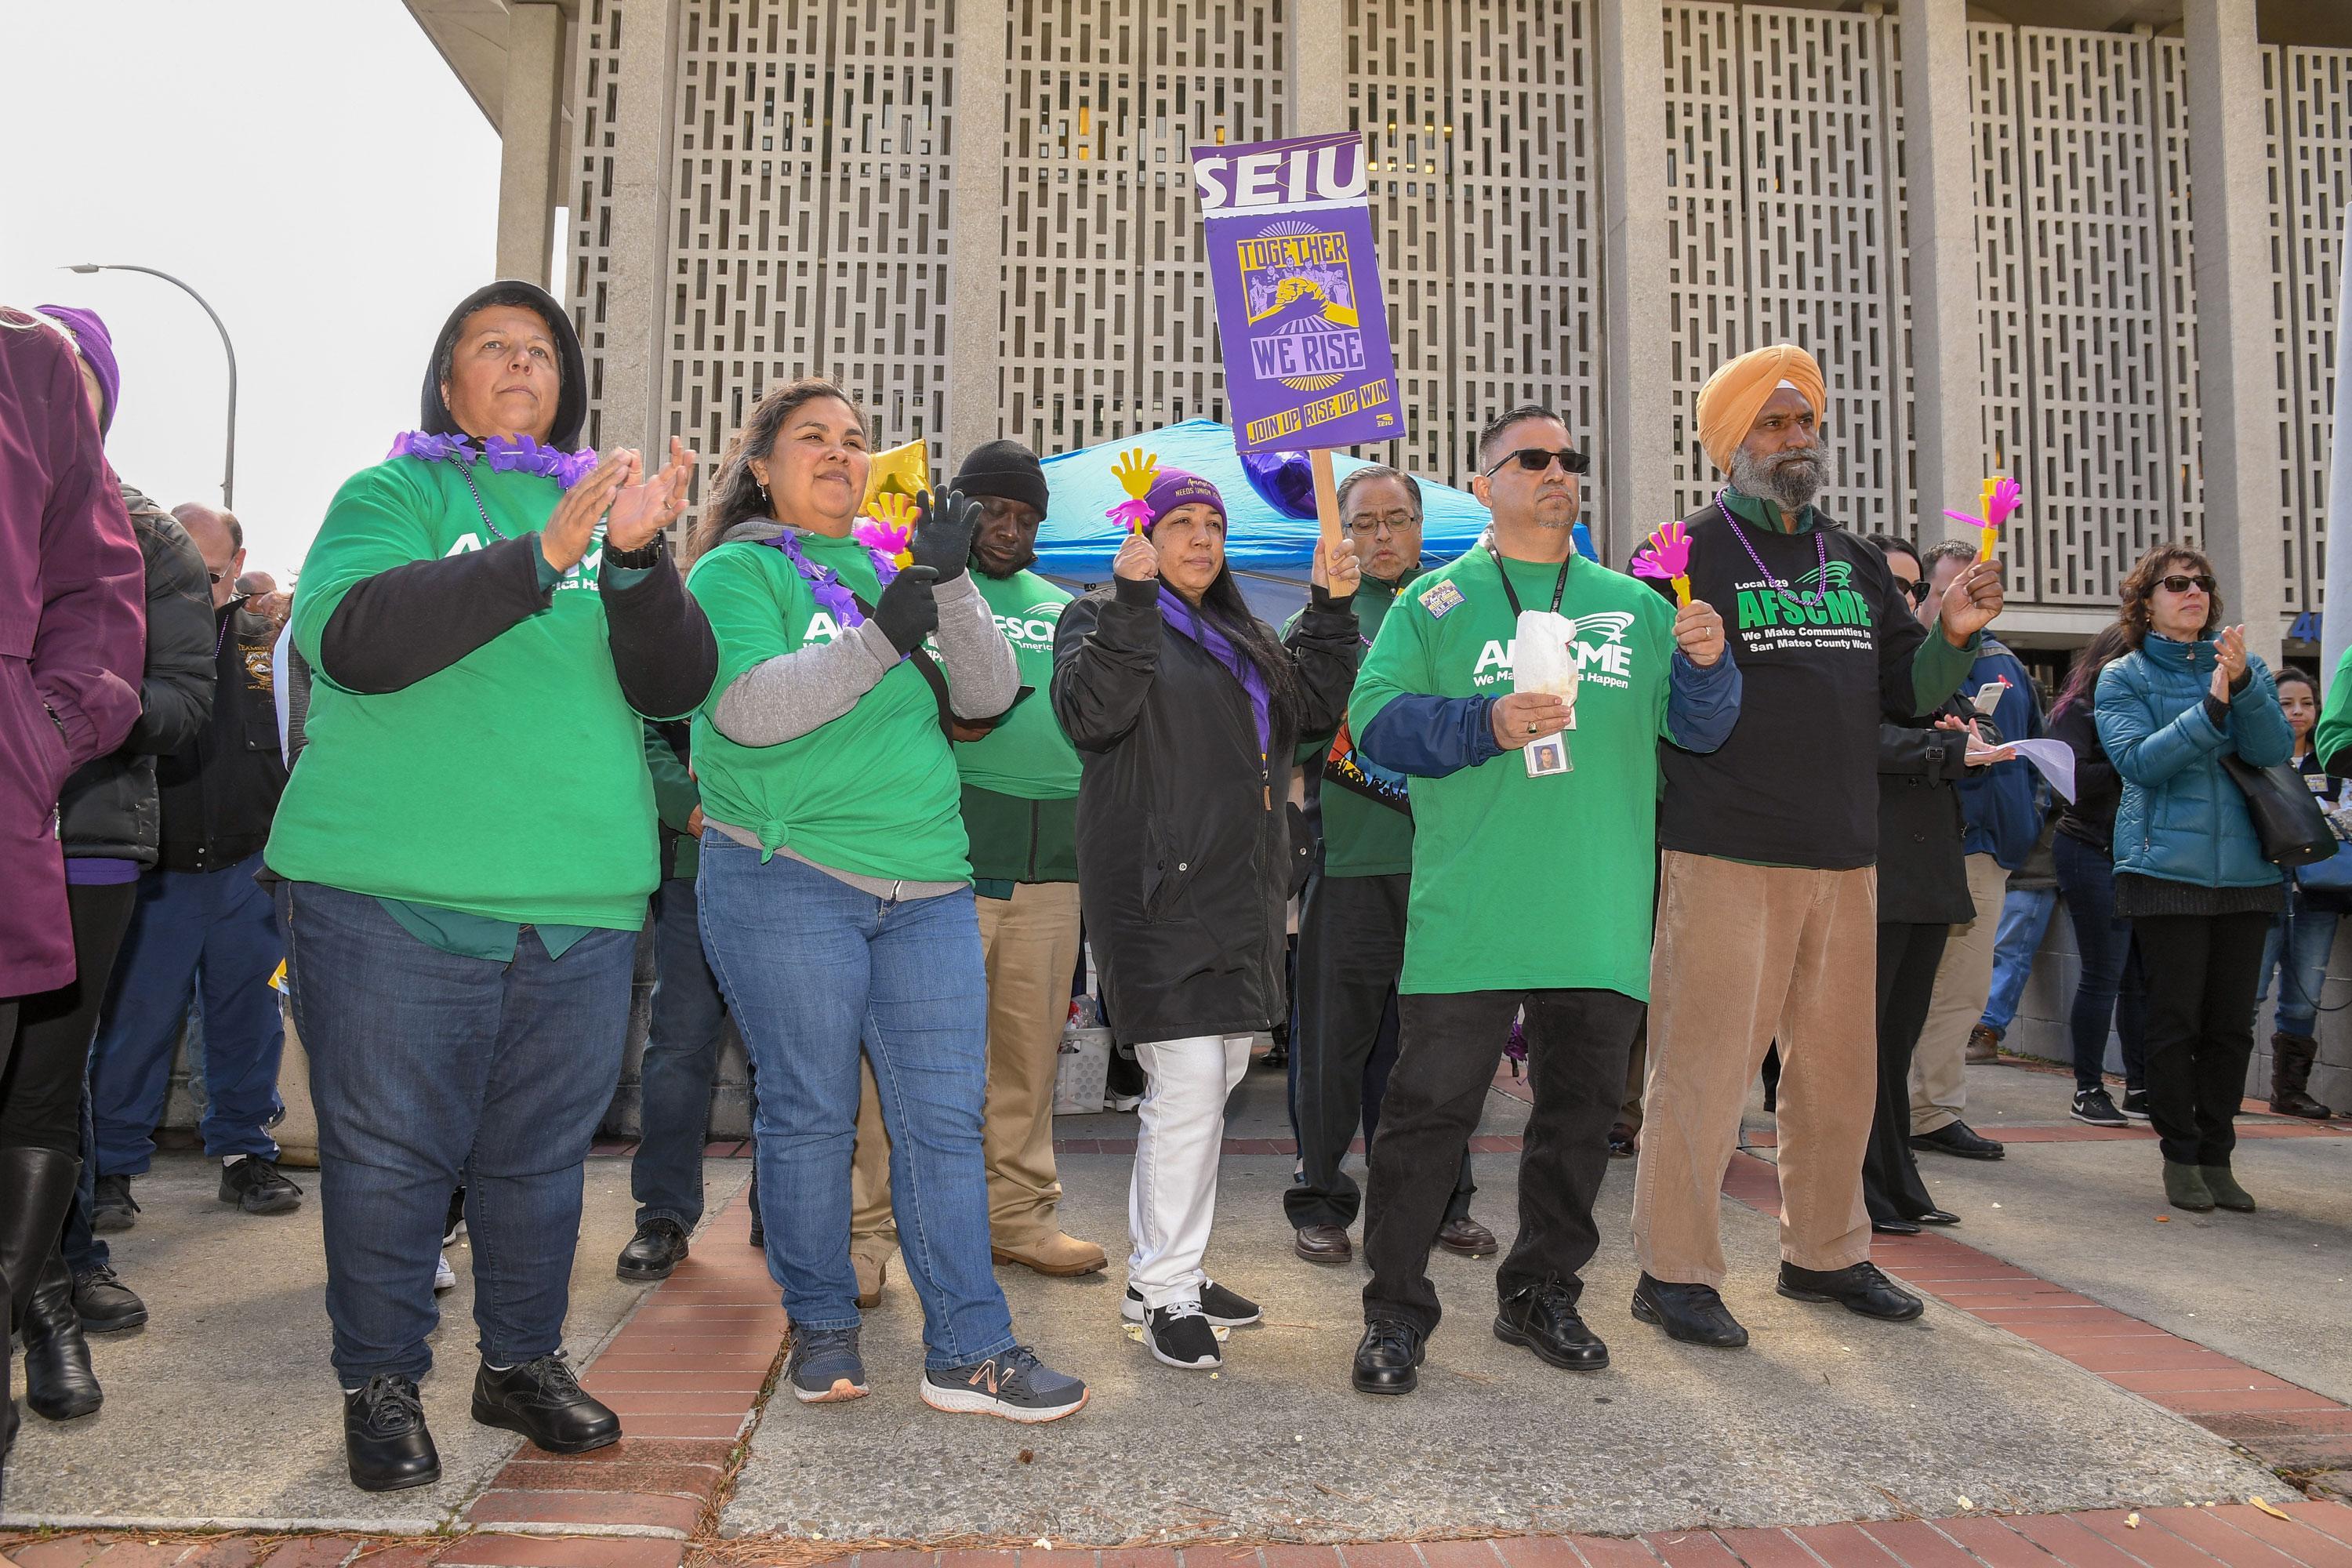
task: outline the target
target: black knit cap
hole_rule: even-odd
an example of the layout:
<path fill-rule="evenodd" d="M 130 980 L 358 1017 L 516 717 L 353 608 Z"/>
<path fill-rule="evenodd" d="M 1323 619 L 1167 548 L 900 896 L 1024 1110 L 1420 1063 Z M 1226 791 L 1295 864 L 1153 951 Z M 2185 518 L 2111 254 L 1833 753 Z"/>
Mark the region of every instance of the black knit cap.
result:
<path fill-rule="evenodd" d="M 462 435 L 439 390 L 443 361 L 450 353 L 467 316 L 485 308 L 502 305 L 530 310 L 544 320 L 558 348 L 560 380 L 558 405 L 549 440 L 555 447 L 571 450 L 578 444 L 586 412 L 586 380 L 583 350 L 569 314 L 546 290 L 528 282 L 509 279 L 494 283 L 470 293 L 449 315 L 435 342 L 425 373 L 419 428 L 431 435 Z"/>
<path fill-rule="evenodd" d="M 998 439 L 977 447 L 967 456 L 950 487 L 970 497 L 994 497 L 1024 502 L 1034 507 L 1042 517 L 1049 509 L 1049 495 L 1039 458 L 1028 447 L 1016 440 Z"/>

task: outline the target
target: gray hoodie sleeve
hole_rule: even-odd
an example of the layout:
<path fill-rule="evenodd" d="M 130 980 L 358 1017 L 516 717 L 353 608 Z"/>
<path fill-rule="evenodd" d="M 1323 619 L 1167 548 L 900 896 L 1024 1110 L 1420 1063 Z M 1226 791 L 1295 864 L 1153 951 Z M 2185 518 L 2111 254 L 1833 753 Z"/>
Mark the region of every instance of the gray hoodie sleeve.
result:
<path fill-rule="evenodd" d="M 935 637 L 949 686 L 950 708 L 958 718 L 989 718 L 1002 713 L 1011 705 L 1019 688 L 1019 671 L 1012 647 L 995 623 L 994 616 L 968 572 L 935 589 L 940 619 Z"/>
<path fill-rule="evenodd" d="M 898 655 L 876 623 L 869 619 L 832 643 L 814 645 L 765 660 L 738 677 L 723 692 L 711 716 L 714 726 L 729 739 L 747 747 L 772 746 L 797 738 L 845 713 L 898 662 Z"/>

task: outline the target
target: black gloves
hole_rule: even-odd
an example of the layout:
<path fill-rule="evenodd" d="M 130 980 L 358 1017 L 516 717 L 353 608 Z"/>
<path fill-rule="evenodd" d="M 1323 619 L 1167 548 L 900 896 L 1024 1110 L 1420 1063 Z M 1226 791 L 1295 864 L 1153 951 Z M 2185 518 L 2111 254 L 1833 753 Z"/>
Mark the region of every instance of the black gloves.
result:
<path fill-rule="evenodd" d="M 918 499 L 916 520 L 912 530 L 910 548 L 915 566 L 931 568 L 940 583 L 950 582 L 964 573 L 980 514 L 979 503 L 957 491 L 950 491 L 942 501 L 928 491 Z"/>
<path fill-rule="evenodd" d="M 896 650 L 902 656 L 914 649 L 940 623 L 933 588 L 939 574 L 932 567 L 919 563 L 900 569 L 890 584 L 883 589 L 872 618 Z"/>

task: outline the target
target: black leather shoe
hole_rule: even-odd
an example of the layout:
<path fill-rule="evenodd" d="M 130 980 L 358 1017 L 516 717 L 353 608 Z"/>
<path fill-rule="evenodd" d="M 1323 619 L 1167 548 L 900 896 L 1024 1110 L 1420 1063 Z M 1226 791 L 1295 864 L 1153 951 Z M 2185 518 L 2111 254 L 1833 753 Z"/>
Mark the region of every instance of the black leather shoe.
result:
<path fill-rule="evenodd" d="M 1914 1217 L 1919 1226 L 1955 1226 L 1961 1223 L 1960 1217 L 1955 1214 L 1937 1208 Z"/>
<path fill-rule="evenodd" d="M 26 1402 L 30 1408 L 50 1421 L 66 1421 L 94 1413 L 100 1407 L 104 1395 L 93 1371 L 89 1347 L 74 1308 L 72 1279 L 60 1253 L 53 1249 L 37 1281 L 21 1324 L 25 1351 Z"/>
<path fill-rule="evenodd" d="M 616 1442 L 622 1435 L 618 1415 L 583 1390 L 562 1352 L 556 1352 L 504 1371 L 494 1371 L 486 1363 L 478 1370 L 472 1398 L 472 1417 L 478 1423 L 521 1433 L 543 1451 L 564 1454 L 593 1450 Z"/>
<path fill-rule="evenodd" d="M 1931 1132 L 1913 1134 L 1910 1141 L 1913 1149 L 1941 1152 L 1963 1158 L 1990 1161 L 2005 1158 L 2005 1145 L 1978 1134 L 1963 1121 L 1956 1121 Z"/>
<path fill-rule="evenodd" d="M 281 1173 L 276 1162 L 249 1154 L 223 1168 L 217 1196 L 222 1203 L 235 1204 L 246 1214 L 260 1215 L 290 1213 L 300 1206 L 304 1190 Z"/>
<path fill-rule="evenodd" d="M 644 1282 L 666 1279 L 688 1255 L 689 1246 L 684 1228 L 675 1221 L 666 1217 L 656 1217 L 639 1224 L 633 1237 L 619 1253 L 615 1275 L 625 1281 Z"/>
<path fill-rule="evenodd" d="M 1397 1320 L 1379 1320 L 1369 1323 L 1354 1356 L 1351 1382 L 1357 1391 L 1379 1394 L 1404 1394 L 1415 1391 L 1418 1382 L 1416 1370 L 1424 1357 L 1424 1336 L 1411 1325 Z"/>
<path fill-rule="evenodd" d="M 1571 1371 L 1599 1371 L 1610 1364 L 1606 1344 L 1588 1328 L 1577 1310 L 1575 1296 L 1559 1280 L 1549 1280 L 1541 1285 L 1529 1287 L 1504 1299 L 1493 1325 L 1496 1337 L 1504 1342 L 1527 1348 L 1550 1365 Z"/>
<path fill-rule="evenodd" d="M 1874 1265 L 1864 1261 L 1833 1272 L 1803 1269 L 1784 1261 L 1780 1266 L 1778 1293 L 1793 1300 L 1819 1303 L 1836 1302 L 1861 1315 L 1889 1321 L 1907 1321 L 1919 1317 L 1925 1309 L 1922 1300 L 1896 1287 Z"/>
<path fill-rule="evenodd" d="M 415 1382 L 395 1374 L 378 1374 L 357 1392 L 345 1394 L 345 1433 L 348 1468 L 352 1482 L 361 1489 L 376 1493 L 435 1484 L 441 1478 L 437 1451 L 425 1420 Z"/>
<path fill-rule="evenodd" d="M 1748 1343 L 1748 1332 L 1729 1312 L 1715 1288 L 1703 1284 L 1662 1282 L 1643 1272 L 1639 1277 L 1632 1302 L 1632 1315 L 1638 1321 L 1662 1327 L 1671 1339 L 1717 1348 L 1741 1348 Z"/>
<path fill-rule="evenodd" d="M 1871 1229 L 1875 1234 L 1895 1236 L 1916 1236 L 1921 1233 L 1921 1225 L 1914 1220 L 1897 1217 L 1884 1219 L 1872 1219 Z"/>
<path fill-rule="evenodd" d="M 125 1331 L 145 1325 L 150 1316 L 142 1300 L 121 1282 L 110 1266 L 100 1265 L 75 1277 L 72 1289 L 73 1304 L 82 1327 L 87 1333 L 107 1333 Z"/>
<path fill-rule="evenodd" d="M 1488 1227 L 1465 1215 L 1442 1226 L 1435 1238 L 1438 1247 L 1455 1255 L 1475 1258 L 1494 1256 L 1499 1249 L 1497 1239 Z"/>
<path fill-rule="evenodd" d="M 1302 1259 L 1319 1264 L 1335 1265 L 1347 1263 L 1352 1255 L 1352 1247 L 1347 1229 L 1336 1225 L 1319 1224 L 1297 1227 L 1295 1234 L 1294 1251 Z"/>

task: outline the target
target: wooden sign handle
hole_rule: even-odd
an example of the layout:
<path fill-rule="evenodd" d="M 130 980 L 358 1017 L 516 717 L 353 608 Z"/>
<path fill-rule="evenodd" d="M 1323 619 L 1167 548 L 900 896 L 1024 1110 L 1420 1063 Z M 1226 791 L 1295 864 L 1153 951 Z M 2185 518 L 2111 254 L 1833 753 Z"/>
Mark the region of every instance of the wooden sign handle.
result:
<path fill-rule="evenodd" d="M 1331 449 L 1315 448 L 1308 451 L 1318 523 L 1319 539 L 1325 545 L 1336 542 L 1340 538 L 1340 522 Z"/>

